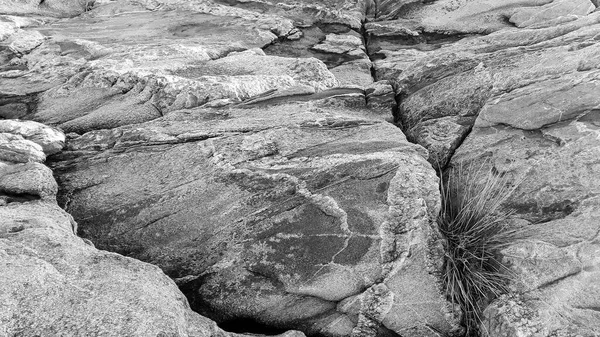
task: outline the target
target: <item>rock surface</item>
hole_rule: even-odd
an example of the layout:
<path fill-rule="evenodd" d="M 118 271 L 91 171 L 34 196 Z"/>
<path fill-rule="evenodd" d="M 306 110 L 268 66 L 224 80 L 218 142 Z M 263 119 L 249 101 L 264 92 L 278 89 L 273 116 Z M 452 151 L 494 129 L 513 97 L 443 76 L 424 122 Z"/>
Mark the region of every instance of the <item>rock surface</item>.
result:
<path fill-rule="evenodd" d="M 511 175 L 523 180 L 508 203 L 526 223 L 521 225 L 525 228 L 524 241 L 516 243 L 504 251 L 505 258 L 511 265 L 517 277 L 514 286 L 517 297 L 499 300 L 487 310 L 488 326 L 493 335 L 508 336 L 523 334 L 534 336 L 567 335 L 595 336 L 600 329 L 598 313 L 595 309 L 598 303 L 597 286 L 600 246 L 598 240 L 600 210 L 597 195 L 600 190 L 595 178 L 600 169 L 598 128 L 597 124 L 598 110 L 585 110 L 572 119 L 530 130 L 507 126 L 495 126 L 477 127 L 478 123 L 454 156 L 453 160 L 480 160 L 484 156 L 490 158 L 495 170 L 503 174 Z M 504 118 L 512 119 L 511 113 L 507 113 Z M 529 110 L 531 114 L 536 114 L 536 110 Z"/>
<path fill-rule="evenodd" d="M 0 3 L 0 13 L 4 14 L 21 15 L 44 15 L 56 17 L 72 17 L 83 13 L 87 10 L 91 9 L 91 6 L 94 2 L 94 0 L 46 0 L 42 1 L 36 0 L 2 0 Z"/>
<path fill-rule="evenodd" d="M 452 106 L 456 116 L 476 116 L 471 131 L 452 156 L 451 165 L 468 162 L 480 162 L 502 175 L 508 175 L 520 184 L 506 206 L 516 211 L 525 239 L 510 246 L 502 253 L 516 275 L 512 294 L 496 301 L 487 310 L 483 329 L 491 336 L 559 336 L 568 335 L 595 336 L 600 330 L 597 308 L 598 231 L 598 185 L 594 177 L 600 172 L 598 126 L 599 100 L 596 94 L 600 89 L 597 80 L 600 76 L 598 65 L 593 61 L 600 52 L 597 36 L 600 31 L 598 12 L 553 25 L 541 24 L 536 29 L 501 30 L 484 37 L 466 38 L 452 45 L 438 49 L 416 63 L 420 65 L 399 75 L 399 83 L 409 83 L 405 87 L 401 120 L 410 126 L 417 122 L 415 139 L 423 139 L 423 124 L 434 123 L 439 126 L 446 118 L 431 113 L 436 106 Z M 419 97 L 425 95 L 435 95 L 429 108 L 423 108 Z M 464 136 L 449 128 L 446 137 L 461 140 Z M 441 91 L 443 83 L 462 83 Z M 429 86 L 413 88 L 425 78 Z M 440 55 L 456 55 L 453 60 Z M 442 144 L 452 144 L 451 140 L 443 140 Z M 449 114 L 451 109 L 438 110 Z M 508 40 L 511 35 L 520 40 Z M 466 75 L 469 80 L 457 80 Z M 461 89 L 467 85 L 472 91 Z"/>
<path fill-rule="evenodd" d="M 0 118 L 31 121 L 0 121 L 0 213 L 30 206 L 39 227 L 8 233 L 19 260 L 25 251 L 37 251 L 33 268 L 54 268 L 47 277 L 77 289 L 87 280 L 81 273 L 101 278 L 88 292 L 101 297 L 103 285 L 132 273 L 132 265 L 165 292 L 160 296 L 126 291 L 122 297 L 140 306 L 164 302 L 164 311 L 144 310 L 130 326 L 115 315 L 111 323 L 92 325 L 85 333 L 132 328 L 193 334 L 198 325 L 205 335 L 225 334 L 210 321 L 190 311 L 177 289 L 158 269 L 133 258 L 154 264 L 177 282 L 195 310 L 226 326 L 245 324 L 331 336 L 439 336 L 461 332 L 439 282 L 444 256 L 434 221 L 441 205 L 435 169 L 475 161 L 520 184 L 506 206 L 515 210 L 515 223 L 529 238 L 507 247 L 502 254 L 516 275 L 510 293 L 496 300 L 486 309 L 482 330 L 490 336 L 595 336 L 600 332 L 598 312 L 598 184 L 600 137 L 600 14 L 597 1 L 583 0 L 437 0 L 304 0 L 300 1 L 214 0 L 63 1 L 25 2 L 1 1 L 0 32 Z M 57 185 L 44 162 L 47 156 L 59 185 L 58 203 L 79 222 L 79 233 L 100 248 L 129 256 L 97 251 L 67 230 L 67 215 L 54 205 Z M 58 283 L 41 283 L 36 291 L 52 291 Z M 57 153 L 66 141 L 56 127 L 68 134 L 65 151 Z M 140 287 L 142 280 L 127 279 L 130 287 Z M 86 267 L 97 261 L 104 272 Z M 67 267 L 81 264 L 81 272 Z M 123 318 L 135 309 L 124 309 Z"/>
<path fill-rule="evenodd" d="M 96 249 L 91 243 L 76 236 L 77 226 L 72 217 L 56 205 L 57 186 L 48 167 L 36 162 L 21 164 L 1 164 L 0 169 L 0 281 L 3 285 L 0 291 L 0 333 L 7 336 L 43 336 L 58 335 L 81 336 L 99 335 L 106 336 L 147 336 L 151 335 L 202 336 L 242 336 L 224 332 L 212 321 L 192 311 L 186 299 L 174 283 L 158 267 L 117 254 Z M 48 154 L 60 151 L 64 141 L 62 133 L 38 123 L 2 120 L 0 129 L 17 134 L 25 134 L 46 145 Z M 305 336 L 298 332 L 290 332 L 282 336 Z"/>
<path fill-rule="evenodd" d="M 598 188 L 595 177 L 600 170 L 598 158 L 599 68 L 598 64 L 600 23 L 596 5 L 588 1 L 531 1 L 524 8 L 525 2 L 505 2 L 485 5 L 485 1 L 467 3 L 438 1 L 431 5 L 397 12 L 395 21 L 368 22 L 365 26 L 372 42 L 372 49 L 381 59 L 374 62 L 377 79 L 393 79 L 399 105 L 396 119 L 410 139 L 426 147 L 432 164 L 443 168 L 448 160 L 452 166 L 468 162 L 486 163 L 487 167 L 522 182 L 506 206 L 514 209 L 527 241 L 516 243 L 504 251 L 506 262 L 511 264 L 516 277 L 511 294 L 498 300 L 488 308 L 482 330 L 491 336 L 596 336 L 600 330 L 597 312 L 598 249 Z M 468 34 L 482 31 L 491 32 L 485 36 L 455 35 L 455 39 L 432 35 L 437 33 Z M 520 28 L 505 28 L 506 22 L 490 19 L 494 10 Z M 467 13 L 474 15 L 465 20 L 455 20 Z"/>
<path fill-rule="evenodd" d="M 61 202 L 80 222 L 82 235 L 92 239 L 100 247 L 132 256 L 157 265 L 179 282 L 201 311 L 223 322 L 247 316 L 267 325 L 298 328 L 308 332 L 339 336 L 349 335 L 362 312 L 361 306 L 347 304 L 338 310 L 338 303 L 351 301 L 358 304 L 362 293 L 373 286 L 384 287 L 390 302 L 381 317 L 384 326 L 399 333 L 412 329 L 422 329 L 411 315 L 398 315 L 408 304 L 423 319 L 439 329 L 448 329 L 431 264 L 436 262 L 428 248 L 437 235 L 430 220 L 440 207 L 435 175 L 424 159 L 422 149 L 411 144 L 391 124 L 364 117 L 360 110 L 320 107 L 314 102 L 215 110 L 199 109 L 175 112 L 151 122 L 109 130 L 93 131 L 70 141 L 66 151 L 56 157 L 53 166 L 63 189 Z"/>
<path fill-rule="evenodd" d="M 67 150 L 51 159 L 61 187 L 60 204 L 80 222 L 80 233 L 100 247 L 158 265 L 184 289 L 195 309 L 223 323 L 246 319 L 262 324 L 334 336 L 367 336 L 389 332 L 431 335 L 433 330 L 448 331 L 454 326 L 435 274 L 440 267 L 439 237 L 433 221 L 439 208 L 438 182 L 422 148 L 408 143 L 402 133 L 385 121 L 396 103 L 390 82 L 373 83 L 370 61 L 360 28 L 365 4 L 359 1 L 282 3 L 235 2 L 225 5 L 214 2 L 117 2 L 102 3 L 78 18 L 16 28 L 12 36 L 40 33 L 45 37 L 35 48 L 7 51 L 8 80 L 0 88 L 7 106 L 3 115 L 41 121 L 70 132 Z"/>

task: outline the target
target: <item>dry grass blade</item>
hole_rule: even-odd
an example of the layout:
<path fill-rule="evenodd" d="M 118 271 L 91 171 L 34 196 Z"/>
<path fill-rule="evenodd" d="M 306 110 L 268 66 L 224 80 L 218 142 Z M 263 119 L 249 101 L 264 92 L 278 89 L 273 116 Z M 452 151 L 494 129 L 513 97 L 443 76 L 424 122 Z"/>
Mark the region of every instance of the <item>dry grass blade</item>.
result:
<path fill-rule="evenodd" d="M 477 336 L 484 307 L 492 299 L 507 291 L 507 286 L 511 274 L 499 259 L 499 251 L 517 238 L 516 232 L 507 228 L 506 223 L 512 213 L 502 208 L 502 204 L 511 196 L 517 185 L 511 185 L 507 177 L 502 177 L 487 169 L 488 165 L 484 162 L 480 165 L 462 165 L 448 170 L 448 179 L 442 179 L 441 187 L 442 197 L 442 209 L 438 218 L 438 226 L 444 238 L 446 254 L 443 279 L 448 299 L 459 306 L 462 311 L 462 322 L 466 329 L 466 336 Z"/>

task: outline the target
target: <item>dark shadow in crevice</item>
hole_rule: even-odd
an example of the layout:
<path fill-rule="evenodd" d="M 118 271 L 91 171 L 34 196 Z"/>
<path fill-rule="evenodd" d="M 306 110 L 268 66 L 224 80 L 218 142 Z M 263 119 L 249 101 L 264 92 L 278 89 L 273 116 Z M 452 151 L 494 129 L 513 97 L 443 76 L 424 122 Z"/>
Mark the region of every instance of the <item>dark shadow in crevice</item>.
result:
<path fill-rule="evenodd" d="M 281 334 L 289 330 L 284 328 L 271 326 L 260 322 L 255 319 L 246 317 L 235 318 L 225 317 L 212 309 L 209 303 L 204 300 L 200 295 L 198 291 L 208 275 L 203 276 L 191 276 L 175 279 L 174 280 L 183 294 L 186 296 L 192 310 L 215 321 L 220 328 L 228 332 L 249 334 L 270 335 L 276 335 Z"/>
<path fill-rule="evenodd" d="M 18 202 L 27 202 L 32 201 L 41 200 L 40 196 L 36 194 L 24 193 L 13 193 L 5 191 L 0 191 L 0 200 L 4 200 L 6 204 Z"/>
<path fill-rule="evenodd" d="M 230 320 L 222 322 L 218 324 L 220 328 L 224 330 L 229 332 L 240 333 L 245 333 L 267 335 L 275 335 L 282 334 L 290 329 L 283 329 L 270 326 L 260 323 L 253 319 L 249 318 L 237 318 L 239 319 Z"/>
<path fill-rule="evenodd" d="M 508 26 L 517 28 L 516 24 L 510 21 L 510 16 L 506 15 L 502 15 L 501 18 L 504 23 Z"/>
<path fill-rule="evenodd" d="M 545 206 L 541 206 L 536 203 L 507 203 L 507 207 L 513 210 L 522 218 L 534 224 L 540 224 L 565 218 L 577 210 L 579 206 L 579 202 L 570 200 L 562 200 Z"/>

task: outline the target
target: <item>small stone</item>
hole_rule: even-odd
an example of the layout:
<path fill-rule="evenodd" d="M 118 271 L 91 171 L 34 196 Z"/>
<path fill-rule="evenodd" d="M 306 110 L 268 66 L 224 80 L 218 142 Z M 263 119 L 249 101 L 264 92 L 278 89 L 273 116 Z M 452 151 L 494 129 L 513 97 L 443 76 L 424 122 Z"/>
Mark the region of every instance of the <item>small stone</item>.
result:
<path fill-rule="evenodd" d="M 21 136 L 8 133 L 0 133 L 0 160 L 4 161 L 20 163 L 35 162 L 45 162 L 46 157 L 41 146 L 29 140 L 25 139 Z"/>
<path fill-rule="evenodd" d="M 57 153 L 64 147 L 65 141 L 65 135 L 60 131 L 56 129 L 34 121 L 6 120 L 0 120 L 0 133 L 9 133 L 22 136 L 23 138 L 31 141 L 41 146 L 44 152 L 48 156 Z"/>
<path fill-rule="evenodd" d="M 39 46 L 46 38 L 41 33 L 37 31 L 25 30 L 19 30 L 16 34 L 11 35 L 10 41 L 9 48 L 14 52 L 18 54 L 24 54 L 28 53 L 32 50 Z"/>

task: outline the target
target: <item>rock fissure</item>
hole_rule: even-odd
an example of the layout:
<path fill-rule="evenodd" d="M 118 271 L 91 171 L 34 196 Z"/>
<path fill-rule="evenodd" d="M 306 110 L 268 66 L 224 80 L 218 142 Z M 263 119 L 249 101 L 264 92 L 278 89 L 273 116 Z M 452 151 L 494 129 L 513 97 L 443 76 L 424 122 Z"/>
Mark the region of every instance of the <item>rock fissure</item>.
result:
<path fill-rule="evenodd" d="M 538 0 L 498 3 L 491 1 L 308 1 L 275 3 L 254 1 L 100 1 L 91 9 L 74 0 L 21 3 L 0 0 L 0 11 L 16 14 L 0 18 L 0 118 L 32 119 L 59 127 L 70 133 L 66 151 L 50 157 L 60 187 L 59 200 L 80 224 L 82 234 L 101 248 L 116 250 L 156 265 L 175 279 L 195 309 L 232 329 L 235 324 L 261 325 L 237 332 L 269 332 L 268 326 L 299 329 L 310 335 L 363 337 L 402 335 L 429 336 L 450 334 L 457 330 L 436 275 L 443 267 L 435 220 L 439 206 L 439 188 L 433 167 L 485 161 L 499 175 L 525 178 L 508 204 L 531 226 L 538 226 L 552 245 L 535 242 L 510 244 L 505 257 L 532 289 L 519 292 L 584 317 L 589 327 L 576 326 L 551 312 L 542 313 L 529 296 L 509 307 L 496 300 L 488 308 L 490 330 L 502 335 L 580 334 L 599 329 L 595 310 L 575 310 L 599 307 L 590 282 L 595 277 L 597 240 L 577 240 L 599 234 L 592 195 L 599 195 L 595 177 L 598 154 L 595 109 L 599 104 L 595 76 L 598 56 L 597 9 L 589 0 Z M 146 279 L 165 284 L 157 270 L 115 254 L 104 255 L 48 228 L 75 223 L 53 205 L 57 187 L 41 167 L 15 165 L 13 160 L 42 162 L 50 151 L 36 136 L 3 129 L 0 120 L 0 190 L 9 191 L 0 199 L 2 218 L 17 230 L 6 240 L 50 240 L 79 253 L 72 264 L 87 266 L 86 254 L 94 255 L 93 264 L 106 260 L 105 280 L 141 270 Z M 128 306 L 101 328 L 76 315 L 87 311 L 74 291 L 62 306 L 40 304 L 21 310 L 41 319 L 32 324 L 20 315 L 18 328 L 0 321 L 0 329 L 32 336 L 46 330 L 94 334 L 103 329 L 118 335 L 135 335 L 144 322 L 160 322 L 141 335 L 187 331 L 189 335 L 230 335 L 188 309 L 182 295 L 170 285 L 167 312 L 157 320 L 143 303 L 153 308 L 160 306 L 155 297 L 133 292 L 117 294 Z M 52 311 L 65 307 L 60 328 L 35 313 Z M 7 157 L 17 176 L 4 172 Z M 84 302 L 103 308 L 98 296 Z M 383 121 L 402 121 L 400 130 Z M 67 273 L 68 280 L 79 290 L 78 281 Z M 68 267 L 52 269 L 58 278 Z M 586 272 L 576 273 L 570 267 L 578 264 Z M 85 327 L 67 330 L 72 321 Z M 18 279 L 7 279 L 2 284 L 20 284 Z M 154 286 L 135 284 L 165 294 Z M 292 330 L 284 336 L 302 336 Z M 50 298 L 56 304 L 66 297 Z"/>

